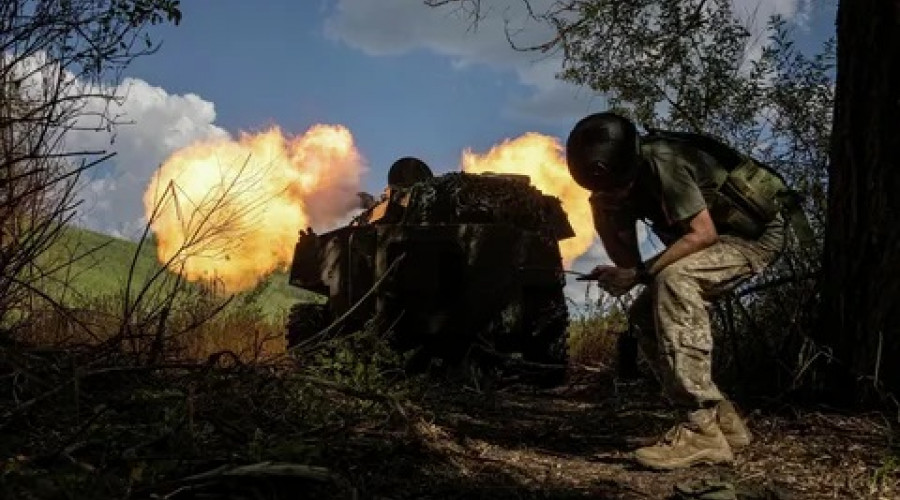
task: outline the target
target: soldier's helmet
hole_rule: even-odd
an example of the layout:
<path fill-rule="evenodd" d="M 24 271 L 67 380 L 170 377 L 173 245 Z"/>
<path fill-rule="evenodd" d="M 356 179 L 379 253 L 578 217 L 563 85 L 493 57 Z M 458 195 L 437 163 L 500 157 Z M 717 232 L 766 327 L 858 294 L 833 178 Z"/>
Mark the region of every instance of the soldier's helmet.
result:
<path fill-rule="evenodd" d="M 433 178 L 433 173 L 427 164 L 423 161 L 417 158 L 408 156 L 399 159 L 392 164 L 388 173 L 388 184 L 393 188 L 407 188 L 418 182 L 424 181 Z"/>
<path fill-rule="evenodd" d="M 576 183 L 592 192 L 607 192 L 616 191 L 629 186 L 633 181 L 637 173 L 640 150 L 639 134 L 635 125 L 630 120 L 609 111 L 590 115 L 578 121 L 567 138 L 566 147 L 566 158 L 569 171 Z"/>

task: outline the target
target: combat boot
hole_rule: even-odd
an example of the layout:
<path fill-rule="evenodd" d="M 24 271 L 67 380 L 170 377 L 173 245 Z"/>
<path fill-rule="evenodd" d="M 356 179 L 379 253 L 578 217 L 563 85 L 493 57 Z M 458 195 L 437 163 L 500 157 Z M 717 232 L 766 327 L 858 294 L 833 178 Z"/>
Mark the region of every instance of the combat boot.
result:
<path fill-rule="evenodd" d="M 717 423 L 729 444 L 734 450 L 748 445 L 751 441 L 752 437 L 751 433 L 743 420 L 737 412 L 733 404 L 727 400 L 721 400 L 716 407 Z"/>
<path fill-rule="evenodd" d="M 645 467 L 662 470 L 668 470 L 688 467 L 699 464 L 710 464 L 731 463 L 734 458 L 732 450 L 717 423 L 715 408 L 698 410 L 690 414 L 688 423 L 679 424 L 667 433 L 661 441 L 655 445 L 638 449 L 634 454 L 636 461 Z"/>

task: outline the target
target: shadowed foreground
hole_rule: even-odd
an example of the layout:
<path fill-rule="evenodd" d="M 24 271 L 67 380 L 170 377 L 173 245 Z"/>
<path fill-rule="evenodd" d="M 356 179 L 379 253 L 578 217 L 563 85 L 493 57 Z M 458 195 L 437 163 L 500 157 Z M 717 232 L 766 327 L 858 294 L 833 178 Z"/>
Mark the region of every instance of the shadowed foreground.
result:
<path fill-rule="evenodd" d="M 898 473 L 884 468 L 890 440 L 890 428 L 877 417 L 851 417 L 783 408 L 782 415 L 756 412 L 748 416 L 757 440 L 750 447 L 738 453 L 735 467 L 699 467 L 682 471 L 660 473 L 641 469 L 629 460 L 629 451 L 652 441 L 670 426 L 675 414 L 659 401 L 647 384 L 619 388 L 608 376 L 593 374 L 564 387 L 546 391 L 512 388 L 491 394 L 437 391 L 423 401 L 423 416 L 415 425 L 412 441 L 427 452 L 424 462 L 397 457 L 395 464 L 405 471 L 397 481 L 386 481 L 376 489 L 388 497 L 423 498 L 667 498 L 676 484 L 689 484 L 703 479 L 726 480 L 766 498 L 896 498 Z"/>
<path fill-rule="evenodd" d="M 201 367 L 169 367 L 164 370 L 127 367 L 85 373 L 79 380 L 77 398 L 64 387 L 53 394 L 42 392 L 38 400 L 3 401 L 0 494 L 3 498 L 157 498 L 180 499 L 221 498 L 271 499 L 292 498 L 590 498 L 630 499 L 670 497 L 676 484 L 706 479 L 721 480 L 761 493 L 753 498 L 815 499 L 826 498 L 897 498 L 899 477 L 889 423 L 879 415 L 849 416 L 788 408 L 751 412 L 748 420 L 757 440 L 738 455 L 735 467 L 702 467 L 665 474 L 639 469 L 630 462 L 628 452 L 657 436 L 672 424 L 674 413 L 663 405 L 650 383 L 619 386 L 604 372 L 578 370 L 566 385 L 548 390 L 513 384 L 490 391 L 434 383 L 423 392 L 418 381 L 406 381 L 416 389 L 402 394 L 380 392 L 292 372 L 237 364 L 222 358 Z M 7 368 L 28 362 L 25 358 L 8 360 Z"/>

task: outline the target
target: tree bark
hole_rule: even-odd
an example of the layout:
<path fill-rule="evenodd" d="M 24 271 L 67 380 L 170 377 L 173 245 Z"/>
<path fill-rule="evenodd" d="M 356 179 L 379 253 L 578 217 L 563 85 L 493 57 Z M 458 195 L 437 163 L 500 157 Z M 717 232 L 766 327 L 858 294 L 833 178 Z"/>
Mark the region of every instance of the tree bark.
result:
<path fill-rule="evenodd" d="M 900 0 L 842 0 L 838 7 L 836 96 L 829 171 L 828 216 L 824 255 L 820 340 L 832 348 L 836 359 L 829 389 L 838 400 L 858 402 L 867 389 L 878 387 L 880 393 L 891 392 L 900 400 Z"/>

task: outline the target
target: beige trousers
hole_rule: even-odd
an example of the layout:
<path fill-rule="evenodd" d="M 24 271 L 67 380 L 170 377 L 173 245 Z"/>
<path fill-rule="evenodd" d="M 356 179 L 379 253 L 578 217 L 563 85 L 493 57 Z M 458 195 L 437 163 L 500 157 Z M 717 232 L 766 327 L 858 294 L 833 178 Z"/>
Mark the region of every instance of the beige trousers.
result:
<path fill-rule="evenodd" d="M 712 300 L 758 273 L 774 261 L 783 241 L 784 226 L 780 217 L 768 226 L 765 233 L 756 241 L 723 234 L 717 243 L 705 249 L 687 256 L 663 269 L 655 278 L 654 282 L 641 293 L 630 308 L 629 317 L 633 327 L 636 331 L 641 348 L 662 385 L 665 395 L 677 404 L 692 407 L 700 407 L 725 398 L 712 379 L 712 363 L 713 341 L 709 309 Z"/>

